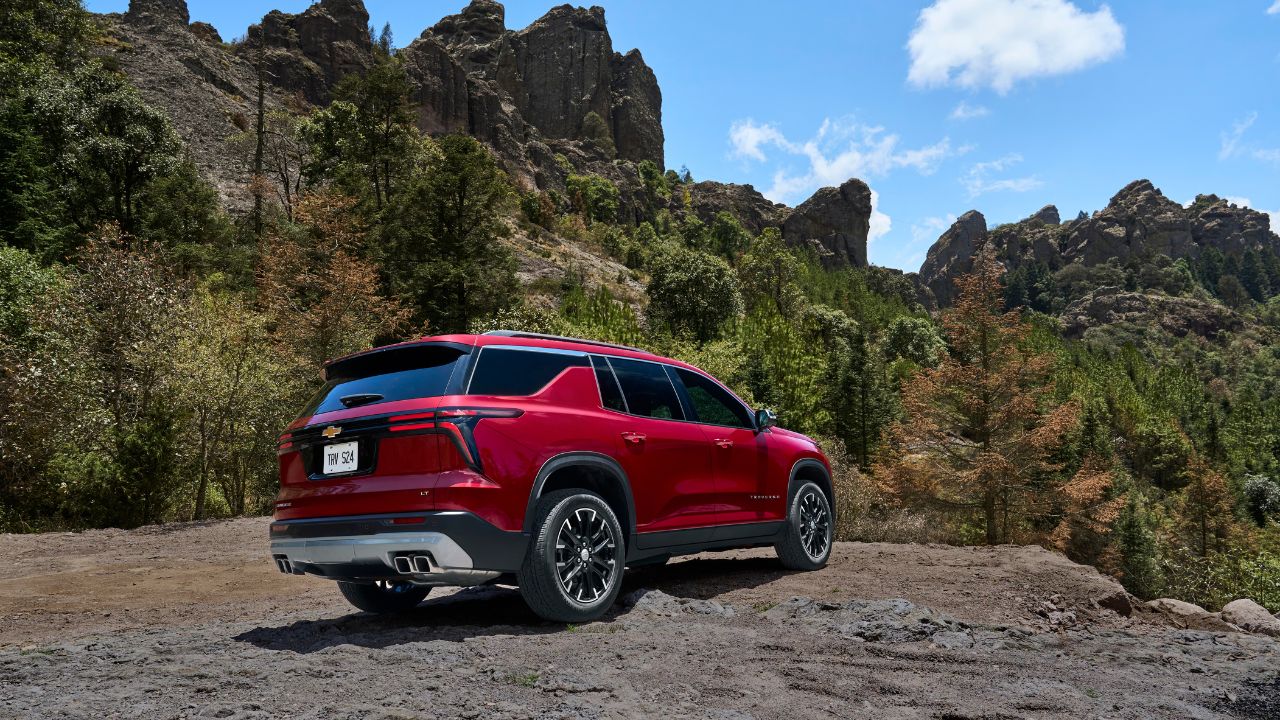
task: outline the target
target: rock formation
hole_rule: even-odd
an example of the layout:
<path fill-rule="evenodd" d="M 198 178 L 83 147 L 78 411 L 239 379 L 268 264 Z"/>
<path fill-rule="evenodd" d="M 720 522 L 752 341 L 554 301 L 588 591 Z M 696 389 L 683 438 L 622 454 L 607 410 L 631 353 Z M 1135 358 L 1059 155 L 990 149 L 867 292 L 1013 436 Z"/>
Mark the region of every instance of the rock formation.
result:
<path fill-rule="evenodd" d="M 1198 256 L 1205 248 L 1213 247 L 1228 255 L 1239 256 L 1250 248 L 1280 250 L 1280 238 L 1271 232 L 1268 214 L 1233 205 L 1214 195 L 1199 195 L 1187 208 L 1165 197 L 1148 179 L 1130 183 L 1113 196 L 1105 209 L 1062 224 L 1056 207 L 1049 205 L 1022 221 L 987 230 L 985 220 L 975 210 L 965 214 L 932 245 L 918 275 L 922 293 L 944 307 L 953 301 L 952 278 L 971 269 L 974 255 L 989 250 L 1010 270 L 1027 263 L 1043 263 L 1053 271 L 1075 262 L 1091 266 L 1111 261 L 1147 260 L 1163 255 L 1173 259 Z"/>
<path fill-rule="evenodd" d="M 800 245 L 808 244 L 816 247 L 825 264 L 867 267 L 867 243 L 872 206 L 870 188 L 860 179 L 850 179 L 837 188 L 831 187 L 821 188 L 793 211 L 783 225 L 783 235 L 789 244 Z"/>
<path fill-rule="evenodd" d="M 418 127 L 430 134 L 465 132 L 488 144 L 522 190 L 565 191 L 566 159 L 575 172 L 592 172 L 611 179 L 621 190 L 622 217 L 638 219 L 646 203 L 635 165 L 646 160 L 665 167 L 661 93 L 657 79 L 638 49 L 619 54 L 613 47 L 602 8 L 555 7 L 523 30 L 508 30 L 503 6 L 493 0 L 474 0 L 458 13 L 443 18 L 397 52 L 410 80 Z M 208 23 L 191 23 L 185 0 L 132 0 L 127 14 L 105 17 L 109 30 L 121 40 L 114 57 L 150 103 L 167 110 L 199 166 L 233 209 L 247 206 L 245 159 L 225 139 L 246 129 L 255 110 L 259 66 L 265 74 L 267 107 L 289 107 L 297 96 L 316 106 L 329 102 L 334 85 L 348 74 L 365 72 L 376 59 L 362 0 L 321 0 L 298 14 L 271 11 L 249 28 L 244 40 L 227 46 Z M 794 211 L 768 200 L 750 186 L 703 181 L 688 188 L 691 208 L 706 222 L 720 212 L 732 213 L 752 233 L 775 226 L 790 244 L 813 247 L 827 263 L 866 265 L 866 241 L 870 215 L 870 192 L 862 181 L 852 180 L 837 188 L 823 188 Z M 587 122 L 609 135 L 610 144 L 588 136 Z M 683 192 L 670 199 L 672 212 L 683 207 Z"/>

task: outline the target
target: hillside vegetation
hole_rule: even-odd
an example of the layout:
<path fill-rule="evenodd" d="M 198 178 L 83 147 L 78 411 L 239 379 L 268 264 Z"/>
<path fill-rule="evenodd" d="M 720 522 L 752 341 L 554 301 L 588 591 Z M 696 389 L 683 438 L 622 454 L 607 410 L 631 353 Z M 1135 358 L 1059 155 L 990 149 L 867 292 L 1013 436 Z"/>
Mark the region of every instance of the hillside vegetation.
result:
<path fill-rule="evenodd" d="M 1120 195 L 1111 208 L 1065 225 L 1040 217 L 989 232 L 958 223 L 931 252 L 925 280 L 865 264 L 864 183 L 824 189 L 796 210 L 772 205 L 745 186 L 720 185 L 661 167 L 661 135 L 642 131 L 656 107 L 602 106 L 563 137 L 515 147 L 464 132 L 466 123 L 426 123 L 421 72 L 428 48 L 394 52 L 389 31 L 362 34 L 356 70 L 286 99 L 260 75 L 215 151 L 205 153 L 175 130 L 176 109 L 151 103 L 121 64 L 129 53 L 115 19 L 88 15 L 74 0 L 4 1 L 0 39 L 0 375 L 0 528 L 13 531 L 119 526 L 268 512 L 276 483 L 274 437 L 316 388 L 325 358 L 425 333 L 513 328 L 638 344 L 705 367 L 754 405 L 777 408 L 782 425 L 818 437 L 837 464 L 843 539 L 1044 544 L 1114 575 L 1140 596 L 1172 595 L 1213 607 L 1243 595 L 1280 611 L 1280 379 L 1277 238 L 1250 215 L 1238 231 L 1202 219 L 1236 217 L 1220 200 L 1173 214 L 1149 184 Z M 266 22 L 239 45 L 196 38 L 245 67 L 312 68 L 273 52 Z M 496 3 L 476 3 L 444 25 L 456 32 L 490 20 Z M 642 76 L 637 54 L 617 57 L 615 84 Z M 477 45 L 454 44 L 448 62 L 487 62 Z M 1092 251 L 1124 227 L 1125 254 Z M 238 159 L 242 172 L 207 166 L 213 156 Z"/>

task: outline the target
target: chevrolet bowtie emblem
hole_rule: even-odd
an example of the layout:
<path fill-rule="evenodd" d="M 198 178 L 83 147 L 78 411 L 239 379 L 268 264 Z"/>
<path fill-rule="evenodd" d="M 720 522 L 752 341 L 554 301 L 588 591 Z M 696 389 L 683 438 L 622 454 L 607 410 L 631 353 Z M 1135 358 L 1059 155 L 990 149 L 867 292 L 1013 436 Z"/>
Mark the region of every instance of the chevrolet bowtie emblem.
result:
<path fill-rule="evenodd" d="M 342 428 L 339 426 L 328 426 L 321 433 L 327 440 L 337 436 L 342 432 Z"/>

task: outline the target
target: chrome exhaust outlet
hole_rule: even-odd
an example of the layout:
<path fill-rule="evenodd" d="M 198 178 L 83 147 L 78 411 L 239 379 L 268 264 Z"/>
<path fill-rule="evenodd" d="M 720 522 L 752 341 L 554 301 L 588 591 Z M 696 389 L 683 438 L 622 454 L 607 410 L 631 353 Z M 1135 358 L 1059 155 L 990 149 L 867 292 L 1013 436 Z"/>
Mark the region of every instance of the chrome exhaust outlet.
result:
<path fill-rule="evenodd" d="M 275 562 L 279 571 L 285 574 L 294 574 L 289 560 L 285 556 L 275 557 Z"/>
<path fill-rule="evenodd" d="M 413 567 L 416 573 L 423 574 L 432 573 L 431 561 L 430 557 L 425 555 L 417 555 L 412 558 Z"/>
<path fill-rule="evenodd" d="M 401 574 L 413 574 L 413 568 L 409 557 L 405 556 L 397 556 L 393 558 L 396 571 Z"/>

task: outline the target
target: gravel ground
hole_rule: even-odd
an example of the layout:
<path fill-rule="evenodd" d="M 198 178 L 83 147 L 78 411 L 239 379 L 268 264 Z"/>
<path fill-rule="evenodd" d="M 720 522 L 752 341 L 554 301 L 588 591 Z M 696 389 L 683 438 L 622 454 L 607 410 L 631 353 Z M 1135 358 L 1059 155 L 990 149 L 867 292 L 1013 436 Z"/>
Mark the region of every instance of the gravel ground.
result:
<path fill-rule="evenodd" d="M 1040 548 L 838 544 L 829 568 L 815 573 L 784 572 L 768 550 L 722 553 L 629 572 L 620 606 L 600 621 L 576 627 L 539 622 L 523 605 L 514 588 L 490 587 L 433 593 L 416 612 L 389 619 L 353 613 L 328 581 L 279 575 L 265 556 L 266 518 L 74 534 L 0 536 L 0 717 L 459 718 L 802 718 L 822 716 L 869 718 L 1280 718 L 1280 642 L 1260 636 L 1176 630 L 1151 615 L 1125 617 L 1097 605 L 1114 602 L 1119 589 L 1112 581 Z"/>

